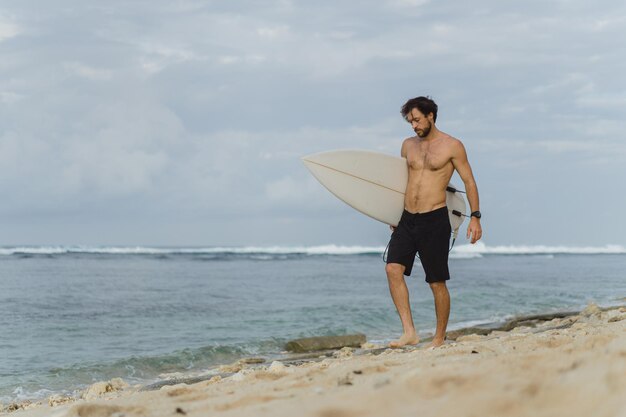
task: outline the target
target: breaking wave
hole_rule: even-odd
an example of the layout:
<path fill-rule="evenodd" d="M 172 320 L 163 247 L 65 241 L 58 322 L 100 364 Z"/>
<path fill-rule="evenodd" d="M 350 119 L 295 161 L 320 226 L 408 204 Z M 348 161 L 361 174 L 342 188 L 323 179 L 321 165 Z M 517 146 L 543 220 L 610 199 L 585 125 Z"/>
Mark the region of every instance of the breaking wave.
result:
<path fill-rule="evenodd" d="M 70 254 L 135 255 L 234 255 L 248 256 L 258 260 L 273 259 L 282 255 L 302 255 L 306 256 L 335 255 L 343 256 L 352 255 L 380 255 L 385 251 L 385 246 L 353 246 L 329 244 L 314 246 L 252 246 L 230 247 L 179 247 L 109 246 L 105 247 L 91 246 L 11 246 L 0 247 L 0 255 L 8 256 L 15 255 L 59 255 Z M 589 246 L 559 246 L 537 245 L 505 245 L 487 246 L 482 241 L 474 245 L 456 245 L 451 252 L 451 258 L 473 258 L 485 255 L 545 255 L 568 254 L 586 255 L 605 254 L 626 254 L 626 247 L 619 245 Z"/>

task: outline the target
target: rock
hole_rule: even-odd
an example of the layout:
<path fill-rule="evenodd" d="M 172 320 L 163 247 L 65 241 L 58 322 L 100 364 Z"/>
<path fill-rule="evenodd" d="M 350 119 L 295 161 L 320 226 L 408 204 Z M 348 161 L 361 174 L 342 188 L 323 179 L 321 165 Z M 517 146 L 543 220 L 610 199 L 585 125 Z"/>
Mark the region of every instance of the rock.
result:
<path fill-rule="evenodd" d="M 92 400 L 98 398 L 103 395 L 108 393 L 122 390 L 130 386 L 125 381 L 120 378 L 115 378 L 109 381 L 104 381 L 98 382 L 92 385 L 83 392 L 81 398 L 87 400 Z"/>
<path fill-rule="evenodd" d="M 476 334 L 471 334 L 467 335 L 461 336 L 456 339 L 457 342 L 461 342 L 476 341 L 480 340 L 484 337 L 483 336 Z"/>
<path fill-rule="evenodd" d="M 470 328 L 465 328 L 457 330 L 449 331 L 446 335 L 446 339 L 451 340 L 456 340 L 461 337 L 471 335 L 486 335 L 490 333 L 492 329 L 481 328 L 477 327 L 468 327 Z"/>
<path fill-rule="evenodd" d="M 243 370 L 241 371 L 240 371 L 231 376 L 231 380 L 236 381 L 242 381 L 246 378 L 246 374 Z"/>
<path fill-rule="evenodd" d="M 261 364 L 266 362 L 267 361 L 263 358 L 256 358 L 252 357 L 254 358 L 244 358 L 238 361 L 238 363 L 243 364 Z"/>
<path fill-rule="evenodd" d="M 4 411 L 11 413 L 20 410 L 27 410 L 42 404 L 40 403 L 34 403 L 28 400 L 20 402 L 18 402 L 9 404 Z"/>
<path fill-rule="evenodd" d="M 287 372 L 287 368 L 282 362 L 278 361 L 274 361 L 268 368 L 267 370 L 269 373 L 276 374 L 283 374 Z"/>
<path fill-rule="evenodd" d="M 353 356 L 353 353 L 354 349 L 349 347 L 345 347 L 337 351 L 333 352 L 333 357 L 338 358 L 348 358 Z"/>
<path fill-rule="evenodd" d="M 158 378 L 163 380 L 180 379 L 184 377 L 185 376 L 183 373 L 179 372 L 175 372 L 173 373 L 166 373 L 160 374 L 159 373 Z"/>
<path fill-rule="evenodd" d="M 236 373 L 242 370 L 245 364 L 237 362 L 232 364 L 227 365 L 223 365 L 218 368 L 219 373 Z"/>
<path fill-rule="evenodd" d="M 525 333 L 529 332 L 532 328 L 527 326 L 519 326 L 514 328 L 510 331 L 513 333 Z"/>
<path fill-rule="evenodd" d="M 53 407 L 69 403 L 75 401 L 75 398 L 67 396 L 59 395 L 53 395 L 48 398 L 48 406 Z"/>
<path fill-rule="evenodd" d="M 368 342 L 364 343 L 359 347 L 362 349 L 367 350 L 379 348 L 381 346 Z"/>
<path fill-rule="evenodd" d="M 326 336 L 298 339 L 288 342 L 285 348 L 291 352 L 306 352 L 322 350 L 337 349 L 345 347 L 359 347 L 366 342 L 366 336 L 362 334 L 353 334 L 355 335 L 333 336 Z"/>
<path fill-rule="evenodd" d="M 114 378 L 109 381 L 114 392 L 115 391 L 120 391 L 130 387 L 130 385 L 125 381 L 121 378 Z"/>
<path fill-rule="evenodd" d="M 585 317 L 598 316 L 602 313 L 599 307 L 594 303 L 589 303 L 581 312 L 580 314 Z"/>

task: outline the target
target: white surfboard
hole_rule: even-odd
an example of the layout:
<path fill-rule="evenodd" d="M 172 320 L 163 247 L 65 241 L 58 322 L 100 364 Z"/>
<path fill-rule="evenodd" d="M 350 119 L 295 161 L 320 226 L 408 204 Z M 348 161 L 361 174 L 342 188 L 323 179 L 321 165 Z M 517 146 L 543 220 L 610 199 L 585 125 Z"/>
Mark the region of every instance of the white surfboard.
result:
<path fill-rule="evenodd" d="M 408 169 L 406 159 L 376 152 L 363 150 L 335 150 L 306 156 L 302 158 L 305 165 L 317 180 L 338 198 L 360 212 L 382 222 L 396 227 L 404 209 L 405 192 L 408 180 Z M 457 188 L 450 184 L 447 193 L 447 204 L 452 230 L 455 237 L 461 224 L 463 223 L 466 207 L 465 201 L 459 192 L 450 191 Z"/>

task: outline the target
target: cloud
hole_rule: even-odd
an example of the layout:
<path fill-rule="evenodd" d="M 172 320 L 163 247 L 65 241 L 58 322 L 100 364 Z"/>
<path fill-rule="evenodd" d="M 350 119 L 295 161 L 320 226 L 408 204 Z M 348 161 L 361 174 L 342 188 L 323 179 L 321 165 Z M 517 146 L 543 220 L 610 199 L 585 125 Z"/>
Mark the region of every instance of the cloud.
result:
<path fill-rule="evenodd" d="M 0 14 L 0 42 L 16 37 L 21 31 L 20 27 L 10 19 Z"/>
<path fill-rule="evenodd" d="M 96 81 L 102 81 L 111 79 L 113 75 L 112 71 L 108 69 L 104 68 L 97 68 L 78 62 L 69 62 L 64 65 L 69 71 L 81 77 Z"/>
<path fill-rule="evenodd" d="M 397 155 L 401 141 L 412 133 L 398 114 L 404 100 L 420 94 L 433 95 L 440 105 L 438 127 L 464 140 L 487 208 L 491 207 L 491 234 L 510 227 L 510 219 L 496 215 L 499 209 L 534 211 L 532 202 L 540 199 L 544 208 L 567 200 L 572 207 L 583 206 L 547 186 L 547 174 L 568 185 L 574 181 L 590 195 L 601 194 L 607 179 L 623 176 L 626 59 L 622 56 L 626 5 L 612 0 L 599 8 L 583 0 L 517 4 L 492 0 L 480 3 L 401 0 L 349 2 L 255 1 L 111 1 L 95 5 L 75 0 L 62 0 L 54 5 L 7 1 L 0 16 L 0 36 L 4 58 L 0 63 L 0 192 L 7 197 L 0 209 L 8 222 L 29 210 L 37 210 L 43 220 L 55 213 L 83 213 L 105 223 L 110 208 L 133 218 L 135 211 L 142 210 L 141 220 L 158 219 L 175 227 L 181 216 L 206 223 L 198 239 L 245 212 L 252 230 L 257 217 L 260 231 L 278 217 L 295 222 L 317 216 L 327 221 L 346 213 L 308 173 L 298 159 L 302 155 L 336 148 L 365 148 Z M 234 219 L 228 235 L 245 234 Z M 559 230 L 559 236 L 575 238 L 574 232 Z M 502 182 L 516 190 L 503 195 Z M 619 195 L 616 208 L 626 203 Z M 514 239 L 503 232 L 500 239 Z"/>
<path fill-rule="evenodd" d="M 262 27 L 256 30 L 259 36 L 268 38 L 273 39 L 289 36 L 290 32 L 289 26 L 285 25 L 279 25 L 281 26 L 267 27 Z"/>

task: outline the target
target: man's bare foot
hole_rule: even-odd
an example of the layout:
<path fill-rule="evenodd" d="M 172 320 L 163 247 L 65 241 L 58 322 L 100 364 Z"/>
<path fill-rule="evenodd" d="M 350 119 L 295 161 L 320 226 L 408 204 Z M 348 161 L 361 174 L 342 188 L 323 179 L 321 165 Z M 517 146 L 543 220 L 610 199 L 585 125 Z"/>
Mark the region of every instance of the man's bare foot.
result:
<path fill-rule="evenodd" d="M 401 336 L 399 340 L 390 342 L 389 345 L 390 348 L 399 348 L 408 345 L 415 345 L 419 343 L 419 338 L 415 332 L 411 332 L 413 333 L 405 333 Z"/>
<path fill-rule="evenodd" d="M 435 340 L 434 338 L 429 346 L 429 348 L 436 348 L 442 346 L 445 342 L 445 338 L 436 338 Z"/>

